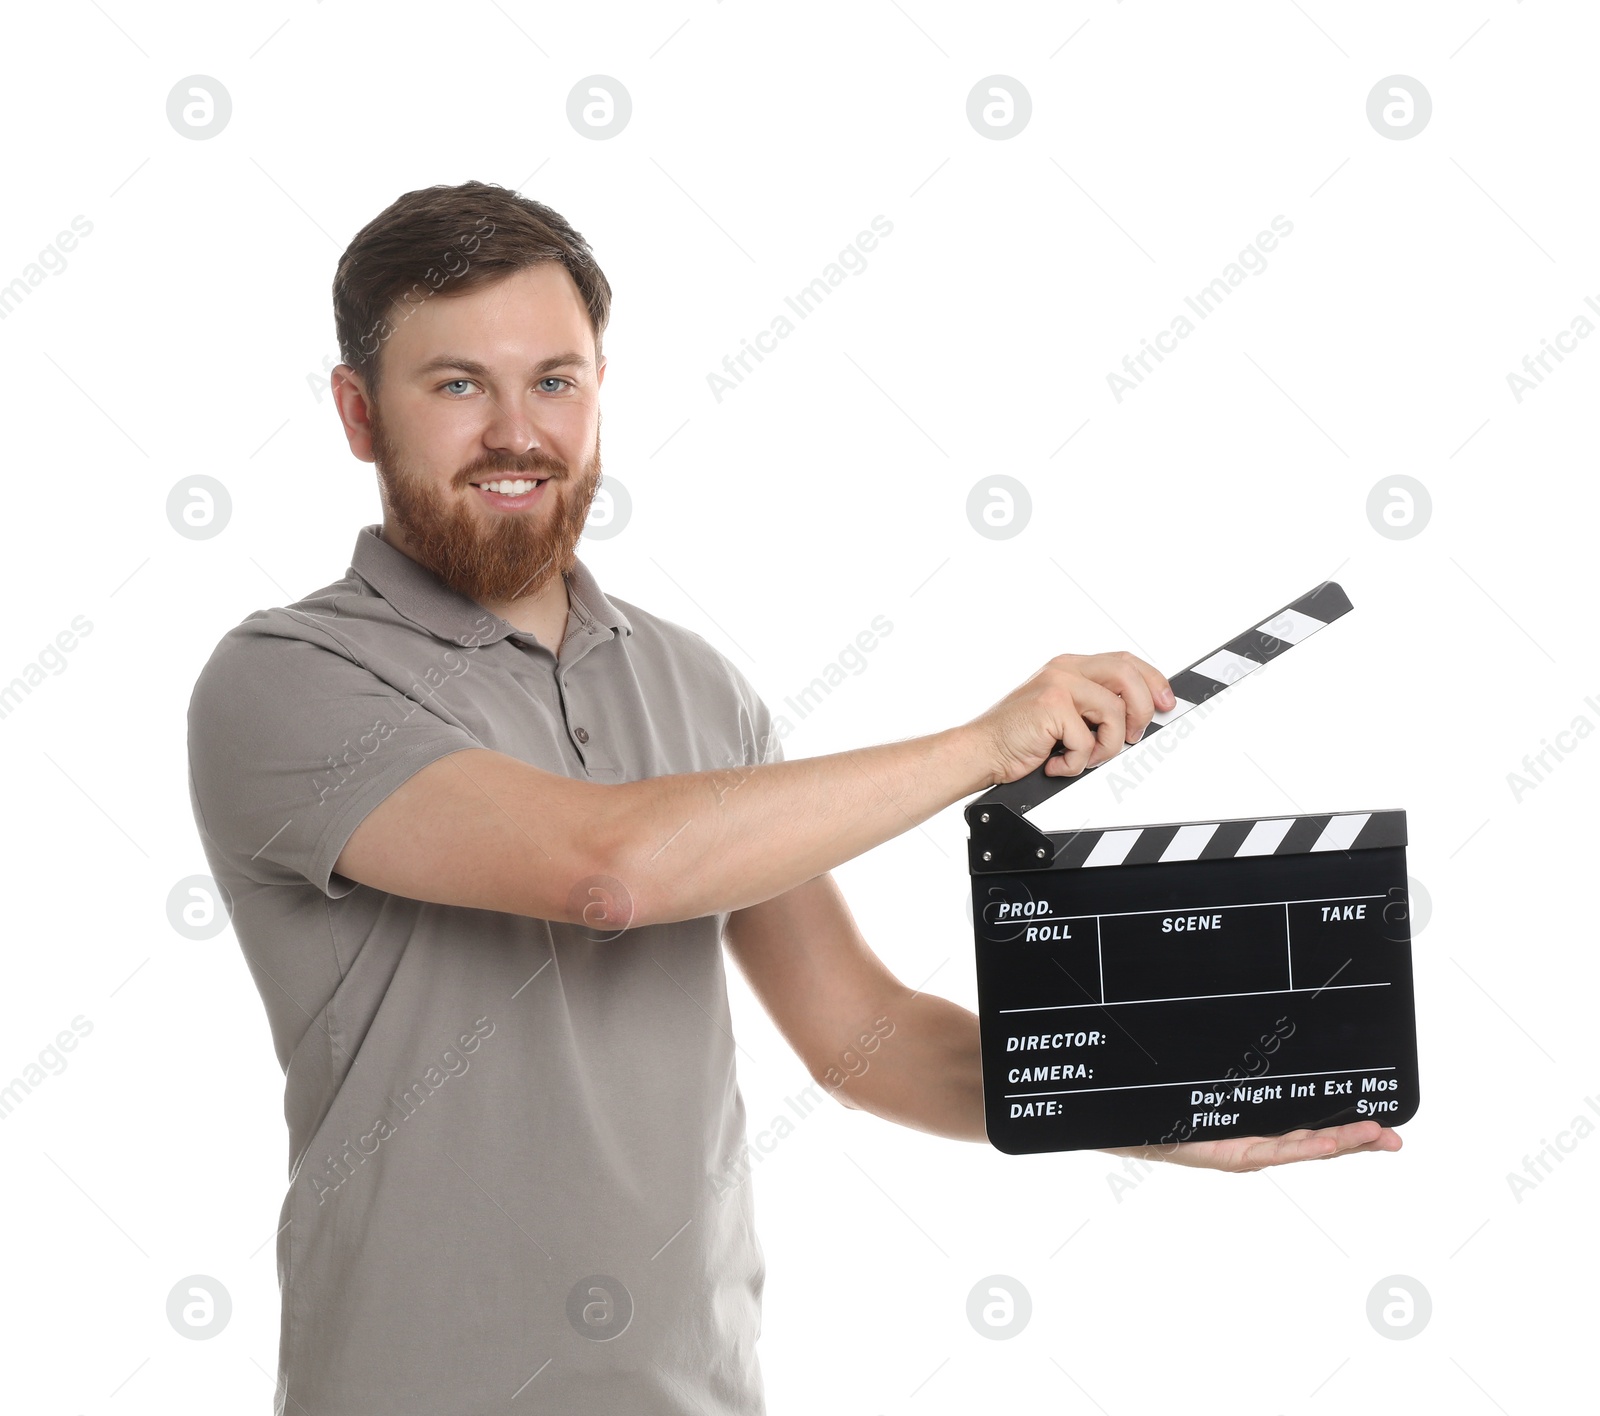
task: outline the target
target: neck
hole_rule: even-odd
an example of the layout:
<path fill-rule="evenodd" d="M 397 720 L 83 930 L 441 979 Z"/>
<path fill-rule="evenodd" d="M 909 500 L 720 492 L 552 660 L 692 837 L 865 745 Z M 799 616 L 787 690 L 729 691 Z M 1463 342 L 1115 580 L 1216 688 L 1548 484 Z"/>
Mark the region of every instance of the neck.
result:
<path fill-rule="evenodd" d="M 506 620 L 519 630 L 532 633 L 554 653 L 558 653 L 564 636 L 570 609 L 570 603 L 565 574 L 554 576 L 538 593 L 507 602 L 481 602 L 484 608 Z"/>
<path fill-rule="evenodd" d="M 533 634 L 555 654 L 559 654 L 570 610 L 570 603 L 565 573 L 550 578 L 537 592 L 507 601 L 479 599 L 475 601 L 488 611 L 506 620 L 519 630 Z M 385 519 L 379 534 L 383 540 L 412 559 L 417 560 L 400 529 Z"/>

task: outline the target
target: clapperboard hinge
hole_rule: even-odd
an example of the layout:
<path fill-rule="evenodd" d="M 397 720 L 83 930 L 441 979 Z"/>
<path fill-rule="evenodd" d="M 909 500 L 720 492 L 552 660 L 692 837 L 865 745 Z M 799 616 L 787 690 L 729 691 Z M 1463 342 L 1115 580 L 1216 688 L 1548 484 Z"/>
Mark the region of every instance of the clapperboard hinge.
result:
<path fill-rule="evenodd" d="M 974 813 L 969 838 L 969 874 L 980 874 L 1049 869 L 1053 863 L 1056 846 L 1051 837 L 1003 804 L 995 803 Z"/>

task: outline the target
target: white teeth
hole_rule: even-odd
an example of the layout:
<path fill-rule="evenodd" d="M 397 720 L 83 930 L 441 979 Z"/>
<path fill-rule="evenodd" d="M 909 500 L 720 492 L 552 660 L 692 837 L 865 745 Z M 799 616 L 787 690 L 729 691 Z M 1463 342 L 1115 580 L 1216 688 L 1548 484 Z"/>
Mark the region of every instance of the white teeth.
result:
<path fill-rule="evenodd" d="M 483 483 L 477 484 L 487 490 L 506 495 L 520 495 L 532 490 L 538 483 L 533 480 L 518 479 Z"/>

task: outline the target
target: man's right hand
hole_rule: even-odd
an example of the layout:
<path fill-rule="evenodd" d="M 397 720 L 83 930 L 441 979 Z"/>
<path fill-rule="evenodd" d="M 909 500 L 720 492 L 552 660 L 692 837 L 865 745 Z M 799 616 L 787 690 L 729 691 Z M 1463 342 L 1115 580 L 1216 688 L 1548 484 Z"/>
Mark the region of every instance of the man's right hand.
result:
<path fill-rule="evenodd" d="M 1166 677 L 1138 656 L 1124 651 L 1089 655 L 1061 654 L 1050 660 L 1025 683 L 966 725 L 988 742 L 995 774 L 991 785 L 1018 780 L 1047 760 L 1059 740 L 1066 751 L 1046 764 L 1046 776 L 1074 776 L 1115 756 L 1125 746 L 1137 742 L 1156 711 L 1173 708 L 1177 700 Z"/>

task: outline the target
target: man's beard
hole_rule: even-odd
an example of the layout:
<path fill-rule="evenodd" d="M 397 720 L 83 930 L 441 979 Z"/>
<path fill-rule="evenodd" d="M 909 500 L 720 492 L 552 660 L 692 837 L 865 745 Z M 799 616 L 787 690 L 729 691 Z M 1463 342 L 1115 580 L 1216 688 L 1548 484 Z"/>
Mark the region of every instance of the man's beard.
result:
<path fill-rule="evenodd" d="M 411 557 L 434 573 L 442 583 L 480 604 L 507 603 L 532 594 L 571 569 L 601 473 L 598 426 L 594 452 L 580 479 L 575 479 L 566 465 L 537 447 L 518 457 L 507 453 L 491 454 L 462 470 L 451 482 L 458 495 L 478 496 L 468 483 L 500 475 L 550 477 L 537 505 L 521 513 L 492 513 L 497 521 L 486 531 L 463 498 L 453 505 L 446 493 L 407 465 L 387 436 L 375 404 L 370 405 L 370 424 L 374 456 L 386 506 L 404 537 Z M 555 497 L 554 508 L 543 504 Z"/>

